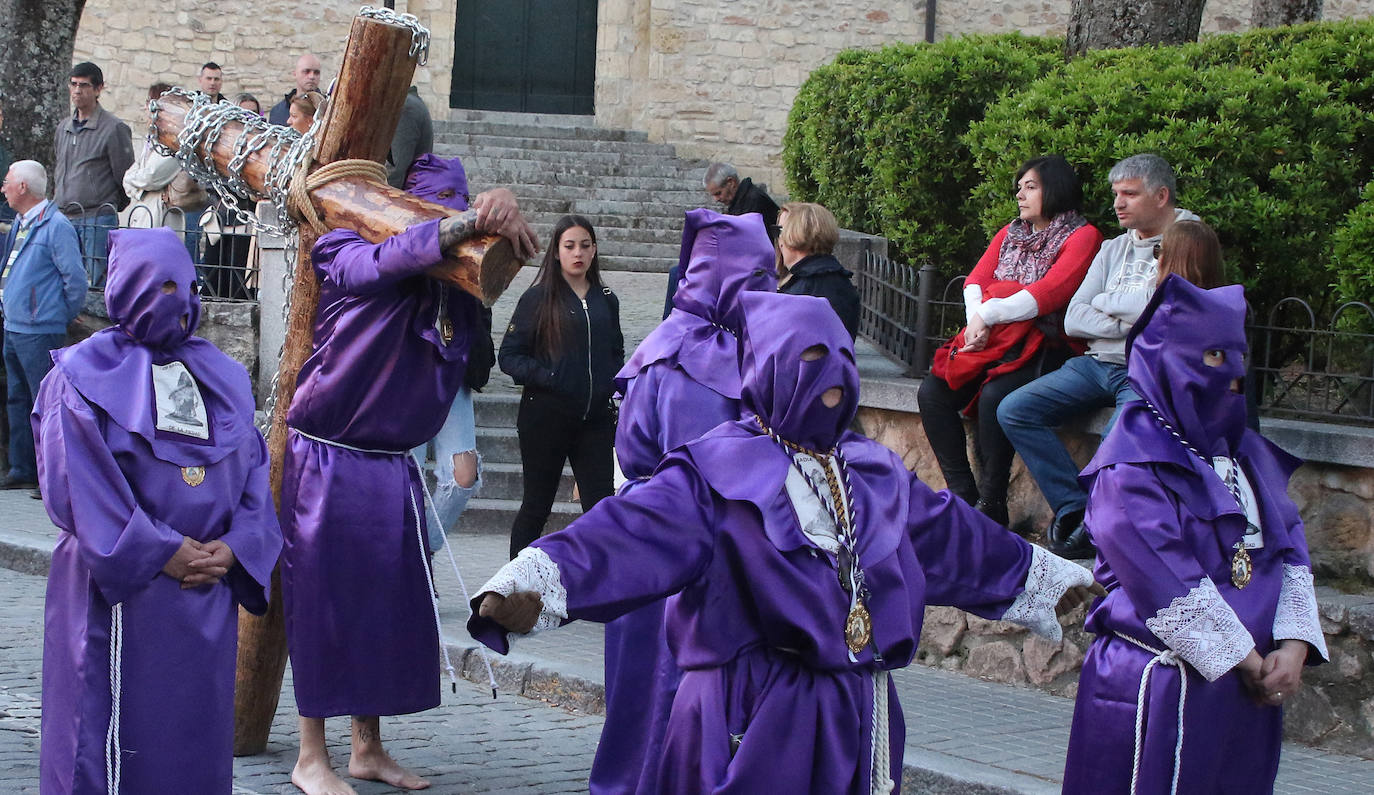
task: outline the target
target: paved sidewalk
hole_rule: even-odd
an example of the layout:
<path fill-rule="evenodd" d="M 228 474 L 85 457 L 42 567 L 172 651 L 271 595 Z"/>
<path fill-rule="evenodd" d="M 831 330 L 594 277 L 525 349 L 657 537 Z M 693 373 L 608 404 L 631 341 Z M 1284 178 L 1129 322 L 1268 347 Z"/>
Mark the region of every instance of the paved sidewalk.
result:
<path fill-rule="evenodd" d="M 580 623 L 516 642 L 509 657 L 487 655 L 502 693 L 492 702 L 483 657 L 463 631 L 468 611 L 446 553 L 440 552 L 436 568 L 444 634 L 455 665 L 470 682 L 460 682 L 454 695 L 446 685 L 443 708 L 394 722 L 396 747 L 405 760 L 435 774 L 436 792 L 579 790 L 584 788 L 603 708 L 602 627 Z M 915 665 L 894 675 L 907 720 L 905 792 L 1046 793 L 1058 791 L 1073 702 L 1031 689 L 982 681 Z M 35 639 L 41 630 L 41 578 L 0 571 L 0 599 L 7 605 L 0 644 L 0 763 L 5 769 L 0 792 L 25 791 L 36 772 L 39 649 Z M 1286 743 L 1277 789 L 1281 793 L 1374 793 L 1374 762 Z M 39 504 L 22 493 L 0 492 L 0 566 L 41 573 L 55 534 Z M 284 694 L 267 755 L 237 760 L 236 792 L 286 792 L 295 732 L 289 686 Z M 506 559 L 507 541 L 503 536 L 457 534 L 450 538 L 468 589 L 479 587 Z M 546 706 L 519 695 L 533 697 L 565 709 Z M 336 751 L 336 762 L 347 758 L 342 745 Z M 362 788 L 360 792 L 384 792 L 386 788 Z M 343 722 L 332 732 L 342 738 Z"/>

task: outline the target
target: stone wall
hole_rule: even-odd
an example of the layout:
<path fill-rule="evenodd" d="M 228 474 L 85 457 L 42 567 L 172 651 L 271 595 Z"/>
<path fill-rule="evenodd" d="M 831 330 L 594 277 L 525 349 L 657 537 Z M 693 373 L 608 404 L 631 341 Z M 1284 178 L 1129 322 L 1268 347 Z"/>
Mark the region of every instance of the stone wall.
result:
<path fill-rule="evenodd" d="M 1305 672 L 1305 686 L 1289 704 L 1285 725 L 1288 738 L 1374 759 L 1374 598 L 1374 467 L 1310 462 L 1298 470 L 1288 489 L 1304 519 L 1316 577 L 1322 624 L 1331 652 L 1331 663 Z M 1078 674 L 1092 636 L 1082 630 L 1083 607 L 1061 620 L 1066 635 L 1061 643 L 1050 643 L 1012 624 L 981 619 L 953 608 L 927 607 L 917 661 L 923 664 L 1001 682 L 1031 686 L 1069 697 L 1076 695 Z M 922 429 L 919 413 L 867 405 L 858 412 L 864 433 L 899 453 L 907 467 L 936 489 L 944 482 Z M 1018 458 L 1014 468 L 1009 506 L 1013 522 L 1030 531 L 1046 527 L 1051 516 L 1048 507 Z M 1097 446 L 1101 416 L 1060 434 L 1078 462 L 1085 463 Z M 865 384 L 865 401 L 915 404 L 912 381 L 894 395 L 894 384 Z M 1332 584 L 1358 593 L 1340 593 Z"/>
<path fill-rule="evenodd" d="M 245 367 L 250 377 L 256 382 L 259 358 L 258 345 L 258 321 L 259 307 L 256 302 L 214 301 L 202 301 L 201 317 L 196 335 L 208 340 Z M 111 325 L 104 303 L 104 293 L 92 290 L 88 294 L 85 308 L 69 329 L 69 339 L 73 342 L 84 339 L 94 333 Z"/>

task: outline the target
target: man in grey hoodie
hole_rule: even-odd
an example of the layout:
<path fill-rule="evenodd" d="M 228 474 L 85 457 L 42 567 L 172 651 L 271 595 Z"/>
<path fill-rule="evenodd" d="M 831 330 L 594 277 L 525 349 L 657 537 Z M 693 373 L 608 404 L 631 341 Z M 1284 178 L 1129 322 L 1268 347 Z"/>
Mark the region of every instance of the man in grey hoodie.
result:
<path fill-rule="evenodd" d="M 1054 431 L 1056 426 L 1079 414 L 1139 399 L 1127 380 L 1124 339 L 1152 296 L 1157 280 L 1158 245 L 1166 228 L 1177 220 L 1199 220 L 1195 214 L 1176 207 L 1176 179 L 1169 163 L 1155 154 L 1137 154 L 1118 162 L 1109 173 L 1118 221 L 1127 232 L 1103 244 L 1068 307 L 1064 324 L 1067 334 L 1087 341 L 1088 352 L 1008 395 L 998 407 L 999 422 L 1054 511 L 1055 518 L 1047 534 L 1053 553 L 1070 558 L 1091 557 L 1095 551 L 1081 523 L 1088 496 L 1076 479 L 1079 469 Z M 1115 420 L 1114 413 L 1103 436 Z"/>

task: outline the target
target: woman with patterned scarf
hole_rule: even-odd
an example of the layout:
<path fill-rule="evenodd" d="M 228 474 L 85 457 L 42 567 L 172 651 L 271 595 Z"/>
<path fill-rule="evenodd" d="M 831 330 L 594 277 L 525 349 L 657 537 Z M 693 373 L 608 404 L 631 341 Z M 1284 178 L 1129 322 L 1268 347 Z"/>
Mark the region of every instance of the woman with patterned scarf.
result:
<path fill-rule="evenodd" d="M 950 491 L 1001 524 L 1008 525 L 1007 492 L 1014 449 L 997 422 L 997 405 L 1011 392 L 1063 363 L 1074 351 L 1062 330 L 1062 312 L 1083 278 L 1104 238 L 1081 214 L 1082 189 L 1071 165 L 1058 154 L 1029 159 L 1018 171 L 1015 183 L 1019 217 L 998 232 L 964 284 L 967 326 L 936 352 L 930 374 L 919 387 L 919 404 L 925 430 Z M 961 413 L 975 419 L 975 445 L 981 477 L 975 480 L 968 458 Z"/>

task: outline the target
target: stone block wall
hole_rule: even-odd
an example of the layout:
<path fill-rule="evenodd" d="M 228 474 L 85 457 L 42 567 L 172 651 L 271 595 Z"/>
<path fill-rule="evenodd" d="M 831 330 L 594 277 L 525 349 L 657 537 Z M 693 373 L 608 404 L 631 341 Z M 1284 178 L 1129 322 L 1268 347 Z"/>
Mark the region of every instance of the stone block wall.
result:
<path fill-rule="evenodd" d="M 1296 473 L 1289 490 L 1304 519 L 1316 577 L 1322 626 L 1331 652 L 1331 663 L 1305 671 L 1303 689 L 1288 704 L 1285 725 L 1287 738 L 1374 759 L 1374 606 L 1374 468 L 1308 462 Z M 954 608 L 928 606 L 916 660 L 921 664 L 1001 682 L 1033 687 L 1068 697 L 1076 695 L 1079 669 L 1093 637 L 1082 629 L 1085 607 L 1061 618 L 1065 639 L 1056 645 L 1015 625 L 982 619 Z M 919 413 L 867 406 L 858 411 L 864 433 L 899 453 L 907 467 L 935 489 L 944 483 L 922 429 Z M 1013 523 L 1028 529 L 1043 529 L 1051 518 L 1049 508 L 1018 458 L 1014 468 L 1009 506 Z M 1076 460 L 1085 464 L 1099 440 L 1089 423 L 1060 433 Z M 1337 584 L 1354 593 L 1342 593 L 1329 584 Z"/>
<path fill-rule="evenodd" d="M 256 302 L 238 301 L 202 301 L 201 318 L 195 335 L 208 340 L 245 367 L 250 377 L 256 382 L 259 358 L 258 345 L 258 319 L 259 307 Z M 69 328 L 69 341 L 76 342 L 112 325 L 105 307 L 103 292 L 90 291 L 83 311 Z"/>

